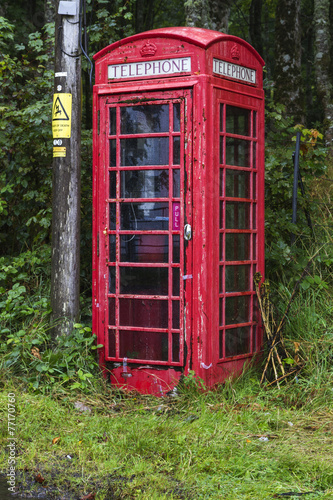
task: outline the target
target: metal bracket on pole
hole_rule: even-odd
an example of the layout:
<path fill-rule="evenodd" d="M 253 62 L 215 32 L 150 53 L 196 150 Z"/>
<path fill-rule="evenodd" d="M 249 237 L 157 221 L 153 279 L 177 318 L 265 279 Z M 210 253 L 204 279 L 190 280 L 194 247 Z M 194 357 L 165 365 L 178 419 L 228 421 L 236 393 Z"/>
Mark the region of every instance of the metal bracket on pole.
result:
<path fill-rule="evenodd" d="M 72 1 L 64 1 L 62 0 L 59 2 L 58 13 L 60 15 L 75 16 L 77 12 L 76 11 L 76 3 Z"/>

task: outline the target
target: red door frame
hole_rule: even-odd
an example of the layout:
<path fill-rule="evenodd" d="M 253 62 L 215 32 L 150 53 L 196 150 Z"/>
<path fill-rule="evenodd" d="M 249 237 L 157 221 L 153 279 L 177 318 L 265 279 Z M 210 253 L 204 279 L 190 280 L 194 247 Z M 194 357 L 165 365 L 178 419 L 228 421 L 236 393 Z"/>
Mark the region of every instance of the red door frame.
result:
<path fill-rule="evenodd" d="M 110 351 L 108 329 L 108 297 L 112 299 L 108 293 L 108 270 L 110 266 L 108 256 L 108 241 L 110 234 L 115 234 L 119 238 L 119 223 L 116 230 L 111 232 L 108 219 L 109 196 L 107 192 L 109 184 L 108 176 L 109 166 L 108 144 L 110 139 L 108 122 L 109 118 L 109 108 L 114 105 L 121 106 L 135 105 L 139 103 L 154 103 L 183 102 L 180 137 L 184 138 L 181 142 L 181 160 L 180 164 L 181 180 L 180 184 L 181 188 L 180 196 L 183 201 L 181 205 L 181 223 L 178 233 L 180 237 L 180 303 L 185 304 L 180 309 L 180 320 L 183 316 L 186 320 L 180 327 L 180 357 L 179 362 L 172 361 L 172 355 L 170 323 L 173 320 L 169 318 L 168 335 L 169 357 L 167 361 L 140 359 L 128 360 L 128 364 L 135 372 L 136 386 L 138 386 L 137 378 L 146 378 L 148 373 L 144 370 L 137 371 L 148 363 L 152 366 L 179 367 L 186 372 L 191 349 L 192 287 L 191 279 L 185 279 L 192 273 L 192 241 L 185 242 L 183 238 L 183 225 L 192 223 L 192 180 L 191 176 L 192 146 L 192 99 L 191 90 L 182 89 L 173 91 L 132 93 L 106 94 L 95 97 L 95 101 L 97 122 L 95 126 L 94 169 L 94 228 L 93 293 L 94 299 L 93 306 L 95 310 L 93 330 L 98 332 L 98 343 L 102 343 L 106 347 L 100 350 L 100 361 L 103 366 L 112 366 L 108 361 L 112 361 L 113 366 L 124 362 L 125 358 L 119 355 L 119 336 L 116 336 L 115 355 L 109 356 Z M 170 382 L 170 375 L 179 379 L 181 372 L 169 369 L 161 372 L 168 376 L 161 376 L 160 372 L 158 377 Z M 170 268 L 169 277 L 169 294 L 172 284 L 172 273 L 171 268 L 176 267 L 171 264 L 169 258 L 169 263 L 163 266 Z M 119 242 L 115 267 L 126 267 L 132 264 L 119 263 Z M 117 284 L 115 300 L 118 307 L 119 301 L 119 273 L 117 272 Z M 115 373 L 118 385 L 130 384 L 128 379 L 119 380 L 119 373 Z M 116 200 L 117 207 L 122 200 L 118 185 Z M 171 231 L 170 223 L 168 232 L 169 236 L 169 247 L 175 231 Z M 116 325 L 119 325 L 119 308 L 116 306 Z M 170 317 L 172 300 L 168 297 Z M 119 171 L 119 153 L 115 171 Z M 134 167 L 121 167 L 122 171 L 131 169 Z M 166 167 L 172 172 L 172 162 Z M 171 206 L 173 200 L 169 192 L 169 201 Z M 147 329 L 134 327 L 138 331 L 143 331 Z M 136 264 L 137 268 L 148 264 Z M 169 213 L 171 219 L 172 210 L 170 205 Z M 119 140 L 119 130 L 117 130 L 117 140 Z M 119 208 L 117 208 L 117 217 L 119 217 Z M 120 372 L 116 368 L 113 372 Z M 133 234 L 133 230 L 127 232 Z"/>
<path fill-rule="evenodd" d="M 213 99 L 215 103 L 214 112 L 214 123 L 220 123 L 220 105 L 223 105 L 223 130 L 216 126 L 214 141 L 218 146 L 215 152 L 216 177 L 219 181 L 219 192 L 216 198 L 216 209 L 218 214 L 222 202 L 224 208 L 220 214 L 224 221 L 219 221 L 220 216 L 215 219 L 215 232 L 220 235 L 217 245 L 220 249 L 219 268 L 216 273 L 220 280 L 220 272 L 222 267 L 223 285 L 223 290 L 220 289 L 220 283 L 216 283 L 216 296 L 220 296 L 217 310 L 224 318 L 216 318 L 219 330 L 219 337 L 223 336 L 223 343 L 216 337 L 214 364 L 221 365 L 236 362 L 252 356 L 261 349 L 261 334 L 257 309 L 254 304 L 256 300 L 253 282 L 253 276 L 258 269 L 263 270 L 264 264 L 264 240 L 262 236 L 264 232 L 264 196 L 263 147 L 261 134 L 257 132 L 264 126 L 263 117 L 263 100 L 253 96 L 246 96 L 246 102 L 240 95 L 215 87 Z M 228 165 L 225 157 L 226 153 L 226 138 L 248 141 L 251 149 L 249 167 L 244 167 Z M 250 328 L 249 352 L 230 355 L 226 355 L 225 340 L 225 331 L 236 328 Z M 226 132 L 226 105 L 250 112 L 251 120 L 249 133 L 245 135 Z M 237 267 L 250 266 L 248 291 L 227 292 L 225 288 L 225 270 L 227 266 Z M 231 328 L 225 318 L 225 300 L 233 298 L 248 297 L 250 303 L 247 321 L 235 321 Z M 237 204 L 246 204 L 249 208 L 249 217 L 250 223 L 248 228 L 227 228 L 225 223 L 226 217 L 226 206 L 227 202 Z M 245 235 L 250 235 L 248 258 L 231 260 L 226 255 L 226 234 Z M 250 191 L 244 199 L 237 195 L 231 196 L 226 194 L 226 172 L 245 173 L 249 176 L 249 187 Z M 223 142 L 223 159 L 220 158 L 220 137 Z M 257 114 L 254 121 L 253 113 Z M 252 148 L 257 148 L 254 154 Z M 225 244 L 220 247 L 222 240 Z M 220 176 L 221 172 L 223 176 L 223 181 Z"/>

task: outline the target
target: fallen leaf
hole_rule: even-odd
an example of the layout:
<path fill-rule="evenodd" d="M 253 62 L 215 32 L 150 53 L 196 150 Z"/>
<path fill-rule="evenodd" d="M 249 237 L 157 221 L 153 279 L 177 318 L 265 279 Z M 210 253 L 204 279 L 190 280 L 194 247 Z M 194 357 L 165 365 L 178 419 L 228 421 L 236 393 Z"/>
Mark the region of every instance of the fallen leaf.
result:
<path fill-rule="evenodd" d="M 41 359 L 41 357 L 39 349 L 37 347 L 33 347 L 31 350 L 32 355 L 37 358 L 40 359 Z"/>
<path fill-rule="evenodd" d="M 91 493 L 80 498 L 80 500 L 94 500 L 95 498 L 95 493 L 91 492 L 93 493 Z"/>
<path fill-rule="evenodd" d="M 54 439 L 53 437 L 52 443 L 53 445 L 57 443 L 58 443 L 61 438 L 59 437 L 55 437 Z"/>
<path fill-rule="evenodd" d="M 41 484 L 45 481 L 45 479 L 39 472 L 35 477 L 35 481 Z"/>

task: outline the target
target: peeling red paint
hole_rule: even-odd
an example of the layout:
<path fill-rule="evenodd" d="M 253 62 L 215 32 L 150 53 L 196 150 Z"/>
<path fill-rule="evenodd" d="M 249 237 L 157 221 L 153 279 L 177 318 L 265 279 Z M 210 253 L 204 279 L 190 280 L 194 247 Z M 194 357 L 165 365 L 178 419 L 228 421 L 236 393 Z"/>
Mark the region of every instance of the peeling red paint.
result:
<path fill-rule="evenodd" d="M 264 96 L 262 86 L 262 60 L 252 47 L 238 38 L 212 31 L 193 28 L 168 28 L 136 35 L 112 45 L 95 55 L 97 80 L 94 89 L 94 128 L 93 323 L 93 329 L 104 348 L 100 350 L 100 364 L 108 368 L 111 382 L 116 385 L 158 395 L 164 394 L 177 384 L 182 374 L 192 370 L 209 386 L 222 381 L 233 373 L 240 373 L 247 359 L 261 348 L 261 330 L 253 313 L 254 293 L 251 279 L 256 271 L 264 272 Z M 236 46 L 239 53 L 238 67 L 250 68 L 255 84 L 231 78 L 232 61 L 231 49 Z M 191 69 L 190 73 L 156 74 L 177 67 L 176 55 L 180 51 Z M 147 70 L 156 72 L 148 77 L 128 78 L 135 67 L 142 69 L 145 61 Z M 108 65 L 139 65 L 113 71 L 119 78 L 108 81 Z M 157 52 L 143 58 L 139 50 L 151 39 Z M 213 59 L 221 61 L 226 77 L 213 74 Z M 192 225 L 192 237 L 188 242 L 183 239 L 184 224 Z M 107 230 L 105 245 L 96 246 L 106 226 Z M 104 131 L 99 136 L 97 114 Z M 147 113 L 149 106 L 156 118 L 151 119 Z M 179 111 L 179 125 L 173 120 Z M 132 128 L 123 125 L 128 118 Z M 155 154 L 153 161 L 148 154 Z"/>

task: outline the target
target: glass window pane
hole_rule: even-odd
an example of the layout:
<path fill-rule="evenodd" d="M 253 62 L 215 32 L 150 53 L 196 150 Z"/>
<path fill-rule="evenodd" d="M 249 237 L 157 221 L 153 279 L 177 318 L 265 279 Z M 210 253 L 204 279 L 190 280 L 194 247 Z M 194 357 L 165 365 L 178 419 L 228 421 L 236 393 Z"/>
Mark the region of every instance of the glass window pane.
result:
<path fill-rule="evenodd" d="M 236 107 L 227 105 L 226 108 L 226 132 L 229 133 L 247 136 L 251 135 L 250 134 L 250 123 L 251 111 L 246 109 Z"/>
<path fill-rule="evenodd" d="M 180 137 L 174 137 L 173 140 L 173 164 L 176 165 L 180 165 Z"/>
<path fill-rule="evenodd" d="M 255 234 L 253 234 L 253 260 L 256 260 L 257 258 L 257 235 Z"/>
<path fill-rule="evenodd" d="M 239 327 L 237 328 L 229 329 L 225 331 L 225 356 L 227 357 L 245 354 L 250 352 L 250 345 L 251 327 Z"/>
<path fill-rule="evenodd" d="M 175 329 L 180 329 L 180 302 L 179 300 L 175 300 L 173 301 L 172 302 L 172 328 Z"/>
<path fill-rule="evenodd" d="M 173 104 L 173 131 L 176 132 L 180 132 L 180 103 L 177 103 Z"/>
<path fill-rule="evenodd" d="M 250 229 L 250 203 L 242 202 L 226 202 L 226 229 Z"/>
<path fill-rule="evenodd" d="M 139 138 L 121 139 L 120 143 L 121 147 L 121 166 L 134 166 L 167 165 L 169 164 L 169 137 L 148 137 L 146 138 Z"/>
<path fill-rule="evenodd" d="M 226 241 L 225 247 L 226 257 L 226 261 L 235 261 L 250 260 L 250 234 L 245 234 L 241 233 L 233 234 L 228 233 L 225 235 Z"/>
<path fill-rule="evenodd" d="M 221 168 L 220 171 L 220 187 L 219 194 L 222 198 L 223 195 L 224 187 L 224 169 Z"/>
<path fill-rule="evenodd" d="M 121 203 L 120 207 L 121 215 L 121 229 L 126 230 L 168 230 L 169 226 L 169 207 L 167 202 L 145 202 L 141 203 Z"/>
<path fill-rule="evenodd" d="M 109 349 L 108 356 L 111 357 L 116 357 L 116 330 L 113 330 L 109 329 L 108 334 L 109 334 L 108 338 L 109 344 Z"/>
<path fill-rule="evenodd" d="M 253 137 L 257 137 L 257 112 L 253 111 Z"/>
<path fill-rule="evenodd" d="M 226 196 L 229 197 L 250 198 L 250 173 L 236 170 L 229 170 L 229 168 L 226 172 Z"/>
<path fill-rule="evenodd" d="M 115 262 L 116 260 L 116 235 L 109 235 L 109 261 L 111 262 Z"/>
<path fill-rule="evenodd" d="M 221 297 L 219 300 L 219 325 L 222 326 L 223 324 L 223 300 Z"/>
<path fill-rule="evenodd" d="M 241 323 L 245 323 L 250 321 L 250 302 L 251 296 L 237 296 L 235 297 L 227 297 L 225 300 L 225 324 L 227 325 Z"/>
<path fill-rule="evenodd" d="M 112 171 L 110 172 L 109 173 L 109 196 L 111 199 L 115 199 L 116 197 L 116 171 Z"/>
<path fill-rule="evenodd" d="M 123 107 L 120 109 L 121 123 L 121 134 L 127 134 L 152 133 L 165 132 L 169 131 L 169 104 L 158 105 L 154 104 L 150 104 L 148 105 L 141 105 L 137 106 Z"/>
<path fill-rule="evenodd" d="M 172 262 L 175 263 L 179 263 L 180 261 L 180 236 L 178 235 L 173 235 L 173 253 Z"/>
<path fill-rule="evenodd" d="M 220 236 L 219 241 L 220 239 L 219 244 L 219 260 L 222 261 L 223 259 L 223 233 L 221 233 Z"/>
<path fill-rule="evenodd" d="M 253 173 L 253 194 L 252 198 L 255 200 L 256 200 L 257 194 L 257 174 L 255 173 Z"/>
<path fill-rule="evenodd" d="M 109 317 L 108 322 L 109 320 L 109 325 L 114 326 L 115 324 L 115 298 L 109 298 L 108 302 L 109 304 Z"/>
<path fill-rule="evenodd" d="M 173 197 L 178 198 L 180 197 L 180 170 L 178 169 L 174 169 L 173 172 Z"/>
<path fill-rule="evenodd" d="M 225 267 L 225 292 L 235 292 L 250 291 L 250 273 L 251 265 L 240 265 L 230 266 L 230 265 Z"/>
<path fill-rule="evenodd" d="M 238 166 L 246 168 L 250 168 L 250 142 L 246 140 L 231 138 L 226 137 L 226 164 L 233 166 Z"/>
<path fill-rule="evenodd" d="M 168 268 L 144 267 L 120 267 L 120 293 L 123 294 L 152 295 L 168 295 Z"/>
<path fill-rule="evenodd" d="M 223 216 L 224 214 L 223 210 L 224 206 L 224 202 L 222 201 L 220 202 L 220 206 L 219 223 L 219 228 L 222 229 L 223 229 Z"/>
<path fill-rule="evenodd" d="M 219 332 L 219 358 L 223 358 L 223 341 L 224 337 L 223 332 L 224 334 L 223 330 Z"/>
<path fill-rule="evenodd" d="M 223 266 L 220 266 L 219 269 L 219 293 L 223 293 Z"/>
<path fill-rule="evenodd" d="M 224 129 L 223 124 L 223 111 L 224 105 L 222 104 L 220 104 L 220 132 L 223 132 Z"/>
<path fill-rule="evenodd" d="M 114 294 L 115 293 L 116 285 L 115 280 L 116 268 L 112 266 L 113 267 L 109 267 L 109 292 L 110 294 Z"/>
<path fill-rule="evenodd" d="M 220 164 L 224 164 L 223 151 L 223 145 L 224 137 L 222 136 L 220 136 Z"/>
<path fill-rule="evenodd" d="M 116 139 L 113 139 L 109 141 L 110 145 L 110 167 L 116 167 Z"/>
<path fill-rule="evenodd" d="M 116 203 L 110 203 L 109 206 L 109 229 L 111 230 L 115 230 L 116 228 Z"/>
<path fill-rule="evenodd" d="M 167 361 L 168 359 L 168 334 L 159 332 L 145 332 L 132 330 L 128 331 L 123 330 L 119 332 L 120 352 L 120 357 L 125 357 L 131 359 L 139 359 L 148 360 Z"/>
<path fill-rule="evenodd" d="M 252 166 L 255 170 L 257 167 L 257 162 L 256 157 L 257 145 L 256 143 L 252 143 L 253 145 L 253 164 Z"/>
<path fill-rule="evenodd" d="M 168 170 L 130 170 L 121 172 L 121 198 L 153 198 L 168 197 L 169 193 L 169 174 Z"/>
<path fill-rule="evenodd" d="M 120 260 L 123 262 L 136 262 L 159 263 L 167 263 L 169 251 L 168 246 L 168 235 L 144 234 L 134 234 L 136 235 L 127 234 L 120 236 Z"/>
<path fill-rule="evenodd" d="M 127 326 L 153 328 L 168 328 L 168 300 L 137 299 L 119 299 L 119 324 L 122 326 Z"/>
<path fill-rule="evenodd" d="M 116 135 L 116 108 L 110 108 L 110 135 Z"/>
<path fill-rule="evenodd" d="M 173 293 L 172 291 L 173 296 L 179 296 L 180 292 L 180 272 L 179 268 L 174 268 L 172 269 L 173 273 Z"/>
<path fill-rule="evenodd" d="M 172 336 L 172 361 L 175 362 L 179 362 L 180 360 L 179 355 L 180 357 L 180 337 L 179 333 L 173 333 Z"/>

